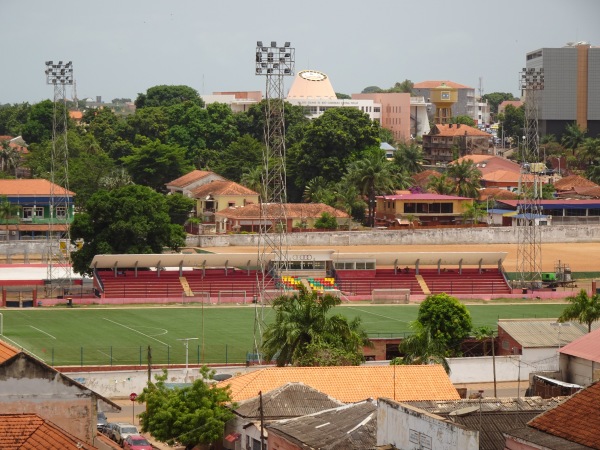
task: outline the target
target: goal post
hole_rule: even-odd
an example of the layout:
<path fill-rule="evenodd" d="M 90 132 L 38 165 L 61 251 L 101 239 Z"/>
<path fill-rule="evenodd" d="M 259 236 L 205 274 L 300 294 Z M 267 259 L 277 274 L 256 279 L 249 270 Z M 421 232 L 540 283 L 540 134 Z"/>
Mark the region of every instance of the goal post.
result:
<path fill-rule="evenodd" d="M 190 303 L 194 303 L 211 304 L 211 300 L 210 293 L 205 291 L 198 291 L 196 292 L 192 292 L 192 296 L 188 296 L 184 294 L 182 296 L 182 304 Z"/>
<path fill-rule="evenodd" d="M 376 304 L 405 304 L 409 303 L 410 297 L 410 289 L 372 289 L 372 299 L 371 303 Z"/>
<path fill-rule="evenodd" d="M 222 304 L 223 300 L 227 298 L 237 298 L 242 299 L 242 303 L 246 305 L 247 299 L 246 290 L 224 290 L 218 292 L 218 300 L 217 304 Z"/>

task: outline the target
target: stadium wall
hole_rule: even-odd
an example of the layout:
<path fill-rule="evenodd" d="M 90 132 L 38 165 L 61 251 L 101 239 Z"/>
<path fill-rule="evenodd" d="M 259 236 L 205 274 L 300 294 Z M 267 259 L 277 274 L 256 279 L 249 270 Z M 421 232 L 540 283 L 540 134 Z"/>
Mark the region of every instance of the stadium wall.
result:
<path fill-rule="evenodd" d="M 518 235 L 516 227 L 475 227 L 469 228 L 387 230 L 336 232 L 312 232 L 308 233 L 298 232 L 287 234 L 288 246 L 342 246 L 365 245 L 446 245 L 477 244 L 518 244 Z M 588 225 L 584 226 L 568 225 L 557 225 L 540 227 L 542 243 L 571 243 L 600 242 L 600 225 Z M 186 246 L 197 247 L 258 246 L 259 234 L 216 234 L 212 235 L 188 236 Z"/>

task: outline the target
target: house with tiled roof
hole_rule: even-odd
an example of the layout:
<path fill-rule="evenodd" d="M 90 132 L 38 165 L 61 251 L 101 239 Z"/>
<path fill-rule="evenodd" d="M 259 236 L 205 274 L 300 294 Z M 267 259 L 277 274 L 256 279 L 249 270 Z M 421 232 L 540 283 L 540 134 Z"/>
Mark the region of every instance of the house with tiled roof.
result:
<path fill-rule="evenodd" d="M 511 106 L 515 108 L 518 108 L 524 105 L 523 101 L 519 100 L 503 100 L 498 106 L 498 114 L 505 114 L 505 111 L 508 106 Z"/>
<path fill-rule="evenodd" d="M 251 443 L 260 443 L 261 417 L 264 423 L 270 423 L 274 421 L 299 417 L 342 406 L 344 403 L 301 383 L 287 383 L 277 388 L 238 403 L 234 410 L 235 417 L 226 423 L 223 444 L 225 449 L 236 450 L 236 442 Z"/>
<path fill-rule="evenodd" d="M 378 224 L 393 228 L 405 226 L 412 226 L 416 223 L 423 225 L 450 225 L 462 222 L 462 216 L 469 206 L 473 204 L 473 199 L 458 196 L 429 193 L 413 193 L 409 191 L 400 191 L 393 195 L 376 196 L 376 220 Z"/>
<path fill-rule="evenodd" d="M 47 419 L 44 419 L 36 414 L 8 414 L 0 413 L 0 448 L 4 450 L 39 449 L 50 449 L 73 450 L 81 449 L 88 450 L 93 450 L 98 448 L 70 434 Z"/>
<path fill-rule="evenodd" d="M 452 107 L 452 117 L 463 115 L 471 117 L 474 121 L 478 119 L 477 103 L 475 97 L 475 89 L 471 87 L 449 80 L 427 80 L 425 81 L 417 82 L 413 84 L 412 93 L 413 96 L 423 96 L 429 104 L 431 98 L 433 98 L 432 91 L 442 85 L 456 89 L 457 93 L 457 101 Z M 433 121 L 433 116 L 429 116 L 430 122 Z"/>
<path fill-rule="evenodd" d="M 574 394 L 553 408 L 537 416 L 527 423 L 527 427 L 515 429 L 504 433 L 506 439 L 505 448 L 510 449 L 534 450 L 540 449 L 573 450 L 600 449 L 600 382 L 597 382 Z"/>
<path fill-rule="evenodd" d="M 239 402 L 257 395 L 259 391 L 268 392 L 290 382 L 300 382 L 336 399 L 346 403 L 359 401 L 370 398 L 388 397 L 399 401 L 418 400 L 441 400 L 460 399 L 459 394 L 441 365 L 400 365 L 398 366 L 347 366 L 325 367 L 269 367 L 233 377 L 218 384 L 219 387 L 230 386 L 232 401 Z"/>
<path fill-rule="evenodd" d="M 600 198 L 600 186 L 597 184 L 585 178 L 578 175 L 570 175 L 558 180 L 554 182 L 557 198 L 566 199 L 595 199 Z"/>
<path fill-rule="evenodd" d="M 471 154 L 489 154 L 491 145 L 491 134 L 473 127 L 459 123 L 455 124 L 435 124 L 428 134 L 423 135 L 423 158 L 425 163 L 433 165 L 447 164 L 459 157 Z"/>
<path fill-rule="evenodd" d="M 283 205 L 271 204 L 266 205 L 264 217 L 261 213 L 261 204 L 250 204 L 243 206 L 227 207 L 215 213 L 215 220 L 218 229 L 225 231 L 239 231 L 258 232 L 261 223 L 265 223 L 271 227 L 279 227 L 284 226 L 278 223 L 281 217 L 285 217 L 286 222 L 285 226 L 287 230 L 300 229 L 313 229 L 316 221 L 325 213 L 332 215 L 337 220 L 338 226 L 349 226 L 351 218 L 347 213 L 322 203 L 287 203 Z"/>
<path fill-rule="evenodd" d="M 267 425 L 268 440 L 267 445 L 268 449 L 291 450 L 319 449 L 324 450 L 361 450 L 373 448 L 376 442 L 377 424 L 377 407 L 373 400 L 365 400 L 360 402 L 354 403 L 296 418 L 275 422 Z"/>
<path fill-rule="evenodd" d="M 19 240 L 23 238 L 33 239 L 46 237 L 52 224 L 53 232 L 62 234 L 73 220 L 74 212 L 74 199 L 75 193 L 44 179 L 0 179 L 0 196 L 6 197 L 8 201 L 14 206 L 15 212 L 7 218 L 0 219 L 0 240 Z"/>
<path fill-rule="evenodd" d="M 194 188 L 190 191 L 191 197 L 196 200 L 196 216 L 202 218 L 203 223 L 215 223 L 215 212 L 228 208 L 242 207 L 259 202 L 259 194 L 252 190 L 235 182 L 227 180 L 214 180 L 210 182 Z M 217 232 L 225 232 L 226 228 L 216 229 Z"/>
<path fill-rule="evenodd" d="M 442 174 L 435 170 L 428 169 L 414 174 L 412 176 L 415 186 L 417 186 L 424 192 L 429 192 L 427 188 L 428 185 L 433 178 L 439 178 Z"/>
<path fill-rule="evenodd" d="M 37 414 L 42 420 L 50 422 L 79 440 L 95 447 L 101 447 L 98 443 L 97 419 L 98 403 L 106 411 L 120 411 L 120 406 L 65 375 L 25 352 L 20 351 L 0 339 L 0 410 L 2 414 Z M 59 446 L 43 448 L 63 448 Z"/>
<path fill-rule="evenodd" d="M 191 191 L 196 188 L 204 184 L 209 183 L 212 181 L 221 180 L 225 180 L 225 178 L 211 171 L 199 170 L 194 170 L 180 177 L 165 184 L 167 189 L 171 193 L 177 192 L 191 198 Z"/>
<path fill-rule="evenodd" d="M 582 336 L 576 339 L 564 346 L 560 349 L 560 366 L 561 372 L 565 374 L 566 381 L 580 385 L 585 386 L 600 380 L 600 327 L 593 331 Z"/>

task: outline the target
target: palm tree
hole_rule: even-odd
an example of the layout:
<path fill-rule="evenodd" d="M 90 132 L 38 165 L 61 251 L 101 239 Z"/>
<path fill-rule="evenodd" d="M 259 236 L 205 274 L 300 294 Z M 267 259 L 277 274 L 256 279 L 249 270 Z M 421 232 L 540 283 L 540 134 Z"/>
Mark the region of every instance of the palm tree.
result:
<path fill-rule="evenodd" d="M 6 196 L 0 196 L 0 220 L 4 223 L 5 227 L 5 240 L 9 239 L 8 229 L 9 225 L 9 219 L 14 216 L 15 213 L 19 210 L 18 206 L 11 203 Z"/>
<path fill-rule="evenodd" d="M 430 329 L 421 327 L 416 321 L 413 325 L 418 328 L 416 333 L 402 340 L 399 346 L 400 353 L 404 354 L 404 358 L 395 358 L 390 364 L 415 365 L 420 365 L 439 364 L 443 366 L 446 373 L 450 373 L 450 367 L 446 358 L 447 350 L 443 342 L 433 337 Z"/>
<path fill-rule="evenodd" d="M 591 327 L 593 322 L 600 320 L 600 294 L 594 294 L 590 297 L 586 290 L 582 289 L 576 296 L 567 297 L 566 299 L 570 304 L 565 309 L 558 319 L 558 322 L 577 321 L 588 326 L 588 332 L 591 332 Z"/>
<path fill-rule="evenodd" d="M 447 177 L 454 181 L 455 188 L 454 192 L 459 196 L 473 198 L 478 198 L 480 185 L 481 173 L 473 161 L 466 159 L 463 161 L 450 165 L 447 171 Z"/>
<path fill-rule="evenodd" d="M 377 194 L 389 193 L 395 189 L 396 185 L 395 178 L 390 164 L 387 160 L 383 151 L 377 149 L 370 152 L 362 159 L 350 164 L 347 169 L 347 179 L 356 185 L 360 193 L 368 198 L 368 218 L 369 224 L 372 228 L 374 224 L 375 199 Z"/>
<path fill-rule="evenodd" d="M 481 218 L 485 217 L 486 213 L 486 206 L 476 201 L 471 204 L 467 205 L 466 204 L 466 208 L 463 214 L 463 218 L 466 220 L 472 220 L 474 225 L 478 224 Z"/>
<path fill-rule="evenodd" d="M 264 353 L 265 360 L 269 361 L 275 358 L 278 366 L 293 364 L 304 356 L 311 345 L 317 344 L 327 348 L 340 348 L 349 353 L 360 354 L 363 345 L 368 344 L 368 337 L 362 326 L 360 319 L 349 322 L 346 318 L 339 314 L 330 314 L 331 310 L 341 303 L 340 299 L 329 294 L 320 296 L 314 291 L 309 291 L 305 286 L 301 285 L 298 293 L 290 298 L 286 296 L 280 296 L 273 301 L 273 308 L 275 312 L 275 321 L 268 326 L 263 334 L 263 340 L 262 349 Z"/>
<path fill-rule="evenodd" d="M 423 153 L 421 147 L 412 141 L 410 144 L 402 143 L 394 153 L 393 164 L 409 174 L 420 173 L 423 169 Z"/>
<path fill-rule="evenodd" d="M 562 137 L 561 141 L 562 145 L 566 148 L 571 149 L 573 156 L 578 148 L 584 142 L 585 138 L 585 130 L 581 130 L 576 122 L 573 123 L 566 126 L 565 131 Z"/>
<path fill-rule="evenodd" d="M 303 201 L 315 203 L 324 203 L 330 205 L 334 202 L 335 195 L 331 183 L 327 181 L 324 177 L 319 176 L 310 180 L 305 187 L 303 195 Z"/>
<path fill-rule="evenodd" d="M 446 174 L 442 174 L 439 176 L 434 176 L 430 177 L 427 185 L 427 189 L 441 195 L 449 195 L 453 193 L 455 188 L 453 183 Z"/>
<path fill-rule="evenodd" d="M 256 166 L 256 167 L 244 170 L 240 180 L 240 184 L 254 191 L 259 193 L 259 201 L 264 201 L 266 197 L 263 181 L 263 170 L 261 166 Z"/>

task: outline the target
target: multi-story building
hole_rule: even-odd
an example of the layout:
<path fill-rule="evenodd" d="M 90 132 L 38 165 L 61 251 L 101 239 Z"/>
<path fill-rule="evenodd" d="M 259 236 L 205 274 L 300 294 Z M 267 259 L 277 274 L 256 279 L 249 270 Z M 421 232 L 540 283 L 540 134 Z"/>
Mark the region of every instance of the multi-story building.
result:
<path fill-rule="evenodd" d="M 543 89 L 539 90 L 536 99 L 538 111 L 538 128 L 541 135 L 552 134 L 560 138 L 567 125 L 577 122 L 581 129 L 587 130 L 587 136 L 596 137 L 600 136 L 600 47 L 591 45 L 585 42 L 569 43 L 562 48 L 543 48 L 527 53 L 525 69 L 540 70 L 543 74 Z"/>
<path fill-rule="evenodd" d="M 476 154 L 489 154 L 494 151 L 490 141 L 491 135 L 481 130 L 462 124 L 451 124 L 435 124 L 429 134 L 423 136 L 423 153 L 425 162 L 432 165 L 442 165 L 447 164 L 461 156 Z"/>
<path fill-rule="evenodd" d="M 473 120 L 478 120 L 478 104 L 475 95 L 475 89 L 452 81 L 442 80 L 435 81 L 425 81 L 413 84 L 413 95 L 424 97 L 427 102 L 432 98 L 432 90 L 443 85 L 456 89 L 458 95 L 456 103 L 453 104 L 452 109 L 452 117 L 463 115 L 470 116 Z M 430 110 L 430 120 L 433 121 L 434 110 Z"/>

